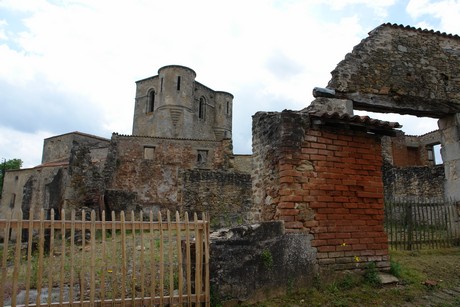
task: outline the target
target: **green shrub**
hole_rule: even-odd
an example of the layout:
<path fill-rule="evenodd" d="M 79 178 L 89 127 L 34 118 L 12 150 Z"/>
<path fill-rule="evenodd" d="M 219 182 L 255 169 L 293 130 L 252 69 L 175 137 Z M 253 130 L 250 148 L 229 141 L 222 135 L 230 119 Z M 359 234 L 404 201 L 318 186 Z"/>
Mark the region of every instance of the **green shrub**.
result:
<path fill-rule="evenodd" d="M 401 277 L 401 270 L 402 272 L 401 265 L 399 263 L 392 261 L 390 263 L 390 274 L 391 274 L 396 277 L 399 278 Z"/>
<path fill-rule="evenodd" d="M 379 271 L 378 271 L 374 262 L 371 262 L 366 265 L 363 277 L 365 282 L 370 285 L 376 287 L 381 285 L 381 281 L 379 275 Z"/>

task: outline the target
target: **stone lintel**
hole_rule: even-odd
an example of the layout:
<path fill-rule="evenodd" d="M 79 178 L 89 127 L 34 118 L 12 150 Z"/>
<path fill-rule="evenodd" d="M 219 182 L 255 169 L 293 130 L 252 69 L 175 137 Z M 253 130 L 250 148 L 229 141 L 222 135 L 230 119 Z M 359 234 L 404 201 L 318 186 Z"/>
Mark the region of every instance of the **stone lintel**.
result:
<path fill-rule="evenodd" d="M 315 97 L 317 97 L 345 99 L 353 101 L 353 108 L 356 110 L 361 110 L 373 112 L 407 114 L 422 117 L 442 118 L 452 114 L 460 112 L 460 104 L 450 101 L 446 101 L 438 99 L 429 99 L 421 97 L 416 97 L 407 95 L 391 94 L 386 95 L 355 92 L 348 93 L 335 91 L 328 89 L 328 92 L 319 91 L 315 91 Z"/>

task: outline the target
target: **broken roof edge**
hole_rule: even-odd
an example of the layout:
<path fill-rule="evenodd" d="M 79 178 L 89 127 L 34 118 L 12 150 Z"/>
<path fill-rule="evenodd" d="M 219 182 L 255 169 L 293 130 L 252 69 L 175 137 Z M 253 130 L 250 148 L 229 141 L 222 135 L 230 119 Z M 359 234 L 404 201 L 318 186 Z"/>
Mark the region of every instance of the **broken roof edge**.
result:
<path fill-rule="evenodd" d="M 456 39 L 460 39 L 460 36 L 456 34 L 452 34 L 444 32 L 436 31 L 432 29 L 425 29 L 413 27 L 408 25 L 404 26 L 403 24 L 399 24 L 387 22 L 382 24 L 369 32 L 368 33 L 369 36 L 376 32 L 380 29 L 388 27 L 394 28 L 398 28 L 403 30 L 407 30 L 422 33 L 428 33 L 437 35 L 450 38 Z"/>
<path fill-rule="evenodd" d="M 328 119 L 335 120 L 346 122 L 360 124 L 370 127 L 386 130 L 392 130 L 403 127 L 397 122 L 381 121 L 383 120 L 374 119 L 368 116 L 352 115 L 346 113 L 330 112 L 318 111 L 312 110 L 307 112 L 311 117 L 316 117 L 321 119 L 330 120 Z"/>
<path fill-rule="evenodd" d="M 95 135 L 82 132 L 78 131 L 74 131 L 72 132 L 65 133 L 58 135 L 53 136 L 43 139 L 45 140 L 49 140 L 55 138 L 57 138 L 69 135 L 78 135 L 95 139 L 97 139 L 105 141 L 110 142 L 110 139 Z"/>

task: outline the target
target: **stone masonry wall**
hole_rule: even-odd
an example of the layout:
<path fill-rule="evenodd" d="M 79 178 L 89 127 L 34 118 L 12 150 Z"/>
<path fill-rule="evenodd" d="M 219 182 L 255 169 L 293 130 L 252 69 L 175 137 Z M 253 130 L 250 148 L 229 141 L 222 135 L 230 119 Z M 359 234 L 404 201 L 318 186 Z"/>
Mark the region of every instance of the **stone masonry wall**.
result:
<path fill-rule="evenodd" d="M 460 97 L 460 52 L 460 37 L 395 25 L 385 24 L 378 27 L 369 33 L 369 37 L 361 41 L 333 71 L 328 87 L 343 93 L 355 93 L 375 95 L 372 100 L 373 104 L 367 105 L 365 109 L 371 111 L 376 105 L 389 111 L 407 114 L 441 117 L 449 113 L 458 112 Z M 383 104 L 378 103 L 378 99 L 382 99 Z M 354 103 L 355 109 L 360 106 Z M 383 103 L 392 100 L 387 104 Z"/>
<path fill-rule="evenodd" d="M 387 268 L 389 264 L 387 238 L 383 226 L 384 211 L 383 204 L 382 159 L 380 141 L 377 137 L 362 132 L 322 126 L 317 129 L 310 128 L 308 116 L 297 112 L 284 111 L 277 114 L 257 113 L 253 120 L 254 142 L 254 159 L 259 165 L 259 171 L 254 171 L 253 180 L 254 202 L 262 213 L 262 220 L 284 220 L 287 232 L 305 232 L 313 234 L 314 238 L 312 244 L 317 250 L 318 263 L 322 266 L 330 266 L 335 269 L 352 269 L 364 262 L 375 262 L 379 268 Z M 267 134 L 269 130 L 277 132 L 278 141 L 269 149 Z M 279 183 L 279 190 L 272 190 L 272 185 L 264 185 L 265 182 Z M 262 155 L 269 158 L 263 162 L 258 158 Z M 269 151 L 277 155 L 268 156 Z"/>
<path fill-rule="evenodd" d="M 105 177 L 107 181 L 106 205 L 117 210 L 131 210 L 157 211 L 167 209 L 172 210 L 205 212 L 210 212 L 214 226 L 227 226 L 245 222 L 247 218 L 242 213 L 248 211 L 251 203 L 250 191 L 251 191 L 250 175 L 234 171 L 231 161 L 231 140 L 218 141 L 162 138 L 114 135 L 112 139 L 112 144 L 105 168 Z"/>
<path fill-rule="evenodd" d="M 200 213 L 205 212 L 210 215 L 211 223 L 211 228 L 214 229 L 249 223 L 250 221 L 248 215 L 252 203 L 251 198 L 251 179 L 250 174 L 236 173 L 219 170 L 183 170 L 180 174 L 179 186 L 182 187 L 179 191 L 180 206 L 181 210 Z"/>
<path fill-rule="evenodd" d="M 443 165 L 438 165 L 430 167 L 426 166 L 410 167 L 393 167 L 386 164 L 383 169 L 383 173 L 385 192 L 385 198 L 391 199 L 396 198 L 402 198 L 406 199 L 410 198 L 419 199 L 444 199 L 444 188 L 445 174 Z"/>

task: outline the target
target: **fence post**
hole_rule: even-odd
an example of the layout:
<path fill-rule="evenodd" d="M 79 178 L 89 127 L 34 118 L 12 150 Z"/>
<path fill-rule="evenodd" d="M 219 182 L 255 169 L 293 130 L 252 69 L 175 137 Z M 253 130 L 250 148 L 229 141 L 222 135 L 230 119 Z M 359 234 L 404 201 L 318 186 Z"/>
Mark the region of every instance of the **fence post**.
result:
<path fill-rule="evenodd" d="M 413 225 L 412 206 L 412 202 L 410 202 L 406 207 L 406 217 L 407 237 L 407 248 L 408 250 L 412 250 L 413 236 Z"/>

